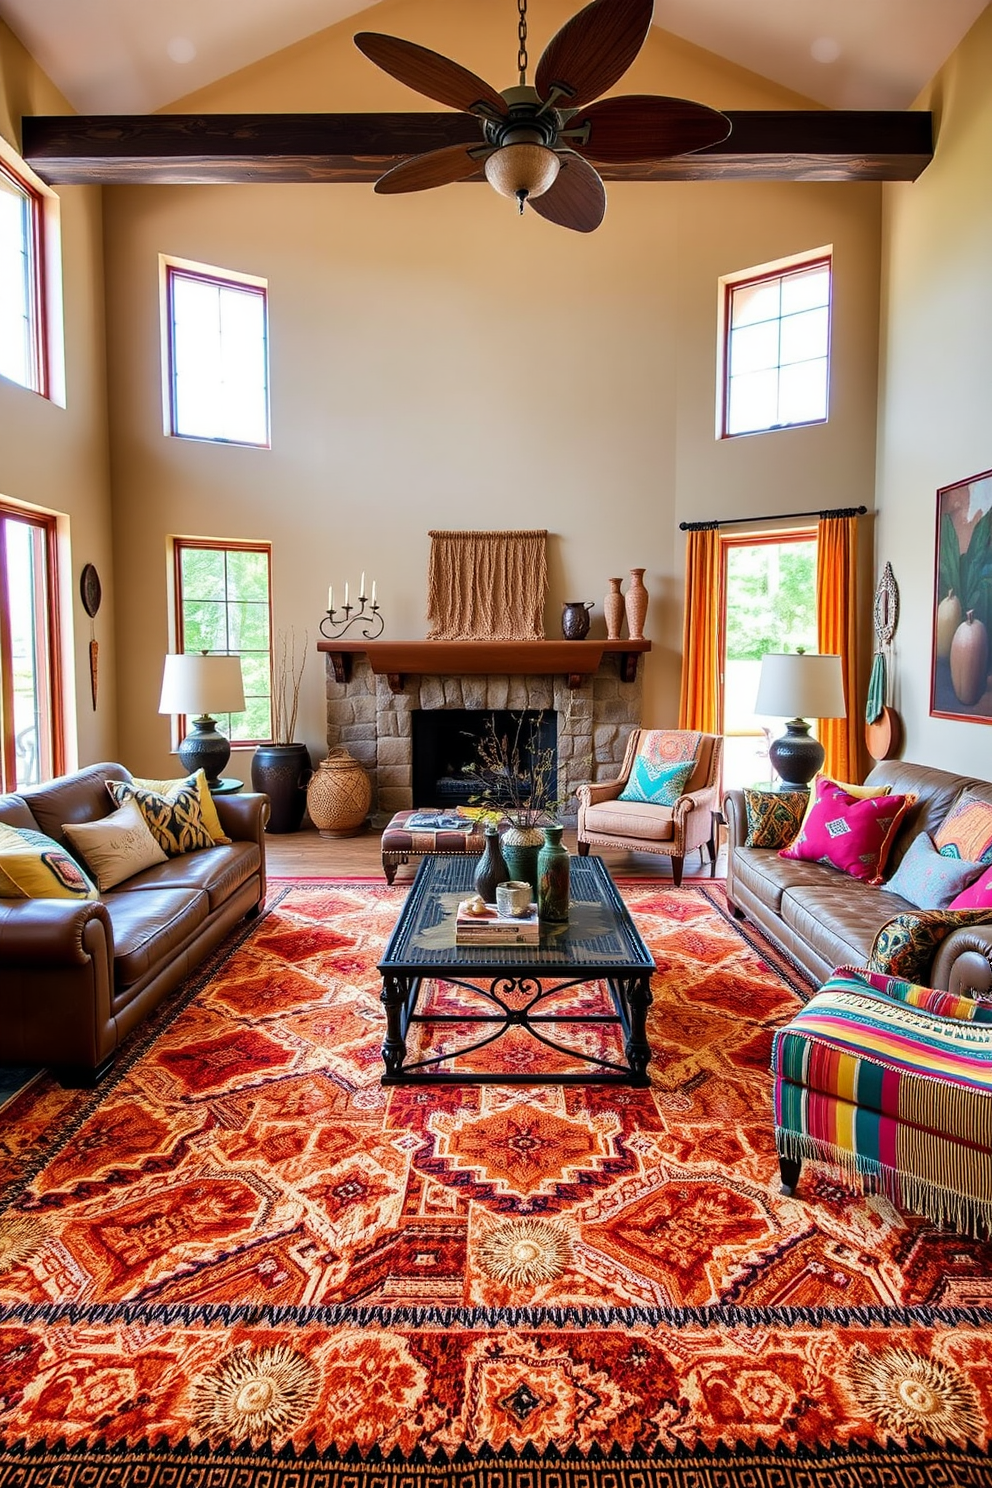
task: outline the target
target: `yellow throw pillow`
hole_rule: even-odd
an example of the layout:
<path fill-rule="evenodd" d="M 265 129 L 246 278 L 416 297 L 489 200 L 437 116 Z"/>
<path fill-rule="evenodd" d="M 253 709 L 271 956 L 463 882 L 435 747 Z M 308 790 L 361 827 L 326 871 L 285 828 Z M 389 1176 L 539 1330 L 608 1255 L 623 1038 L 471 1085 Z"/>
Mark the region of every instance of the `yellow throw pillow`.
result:
<path fill-rule="evenodd" d="M 891 788 L 888 784 L 883 786 L 871 785 L 856 785 L 840 781 L 819 773 L 810 784 L 809 799 L 800 828 L 801 833 L 815 804 L 816 798 L 816 782 L 823 779 L 855 799 L 871 799 L 891 794 Z"/>
<path fill-rule="evenodd" d="M 158 779 L 133 777 L 131 783 L 141 788 L 170 797 L 179 791 L 195 785 L 204 824 L 215 845 L 229 844 L 232 839 L 224 833 L 214 801 L 208 785 L 204 770 L 200 769 L 193 775 L 177 779 Z"/>
<path fill-rule="evenodd" d="M 55 898 L 94 900 L 99 896 L 96 887 L 70 855 L 52 839 L 35 830 L 18 828 L 0 823 L 0 898 L 28 899 Z"/>
<path fill-rule="evenodd" d="M 204 823 L 197 792 L 194 786 L 187 784 L 183 788 L 166 795 L 139 787 L 133 782 L 107 780 L 107 787 L 114 801 L 121 805 L 129 801 L 135 803 L 157 843 L 170 858 L 213 846 L 213 840 Z"/>
<path fill-rule="evenodd" d="M 132 800 L 108 816 L 97 821 L 63 825 L 62 831 L 80 854 L 96 878 L 100 890 L 106 890 L 145 869 L 167 861 L 167 856 L 154 839 L 136 803 Z"/>

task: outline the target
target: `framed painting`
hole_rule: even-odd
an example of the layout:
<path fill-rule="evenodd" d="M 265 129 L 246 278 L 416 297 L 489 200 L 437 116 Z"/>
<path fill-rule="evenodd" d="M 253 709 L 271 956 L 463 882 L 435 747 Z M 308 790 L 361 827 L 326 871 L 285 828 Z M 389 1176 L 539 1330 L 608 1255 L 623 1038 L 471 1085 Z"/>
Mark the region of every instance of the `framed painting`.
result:
<path fill-rule="evenodd" d="M 938 490 L 930 715 L 992 724 L 992 657 L 989 638 L 992 633 L 992 470 Z"/>

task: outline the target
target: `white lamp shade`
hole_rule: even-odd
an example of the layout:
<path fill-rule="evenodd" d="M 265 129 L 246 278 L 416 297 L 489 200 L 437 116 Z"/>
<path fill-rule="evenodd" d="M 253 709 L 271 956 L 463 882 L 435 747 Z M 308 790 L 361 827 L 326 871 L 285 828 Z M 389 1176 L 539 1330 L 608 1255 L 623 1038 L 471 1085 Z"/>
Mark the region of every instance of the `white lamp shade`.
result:
<path fill-rule="evenodd" d="M 237 656 L 190 653 L 166 655 L 159 713 L 199 716 L 242 711 L 245 706 L 241 662 Z"/>
<path fill-rule="evenodd" d="M 783 718 L 833 718 L 846 716 L 846 710 L 841 659 L 838 655 L 795 654 L 767 654 L 762 658 L 755 713 L 763 716 Z"/>

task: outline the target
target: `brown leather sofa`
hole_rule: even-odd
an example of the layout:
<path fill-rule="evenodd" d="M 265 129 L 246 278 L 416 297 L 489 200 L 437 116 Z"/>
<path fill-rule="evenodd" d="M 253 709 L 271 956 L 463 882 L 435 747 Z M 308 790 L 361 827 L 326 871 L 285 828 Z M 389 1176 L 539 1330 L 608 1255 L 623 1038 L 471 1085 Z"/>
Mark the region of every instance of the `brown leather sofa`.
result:
<path fill-rule="evenodd" d="M 141 872 L 90 902 L 61 899 L 0 899 L 0 1062 L 48 1065 L 65 1084 L 91 1084 L 106 1071 L 124 1037 L 219 944 L 238 921 L 257 914 L 266 894 L 264 832 L 269 798 L 259 793 L 214 798 L 223 829 L 233 841 L 172 859 Z M 116 763 L 101 763 L 17 794 L 0 795 L 0 822 L 42 832 L 72 852 L 62 826 L 100 819 L 116 808 L 105 785 L 108 779 L 129 780 L 130 772 Z"/>
<path fill-rule="evenodd" d="M 840 965 L 866 965 L 877 931 L 896 915 L 916 908 L 894 894 L 817 863 L 780 858 L 776 849 L 746 847 L 747 823 L 743 793 L 732 790 L 725 795 L 724 810 L 728 827 L 728 899 L 737 916 L 751 920 L 819 982 Z M 992 783 L 896 760 L 880 762 L 869 774 L 866 783 L 888 785 L 894 794 L 916 793 L 917 801 L 903 819 L 884 871 L 889 878 L 914 838 L 923 831 L 933 834 L 965 791 L 992 802 Z M 939 947 L 931 969 L 930 985 L 962 994 L 992 994 L 992 923 L 954 930 Z"/>

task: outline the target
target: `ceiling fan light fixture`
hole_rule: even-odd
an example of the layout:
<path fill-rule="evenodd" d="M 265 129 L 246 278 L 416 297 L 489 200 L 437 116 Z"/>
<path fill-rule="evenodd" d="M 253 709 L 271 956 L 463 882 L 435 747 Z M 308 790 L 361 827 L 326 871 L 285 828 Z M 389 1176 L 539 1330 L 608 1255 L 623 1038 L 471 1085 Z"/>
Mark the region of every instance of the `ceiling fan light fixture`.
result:
<path fill-rule="evenodd" d="M 487 179 L 497 192 L 518 201 L 521 210 L 528 199 L 542 195 L 554 184 L 560 170 L 560 160 L 555 151 L 541 144 L 529 143 L 513 143 L 498 149 L 486 159 L 484 168 Z"/>

